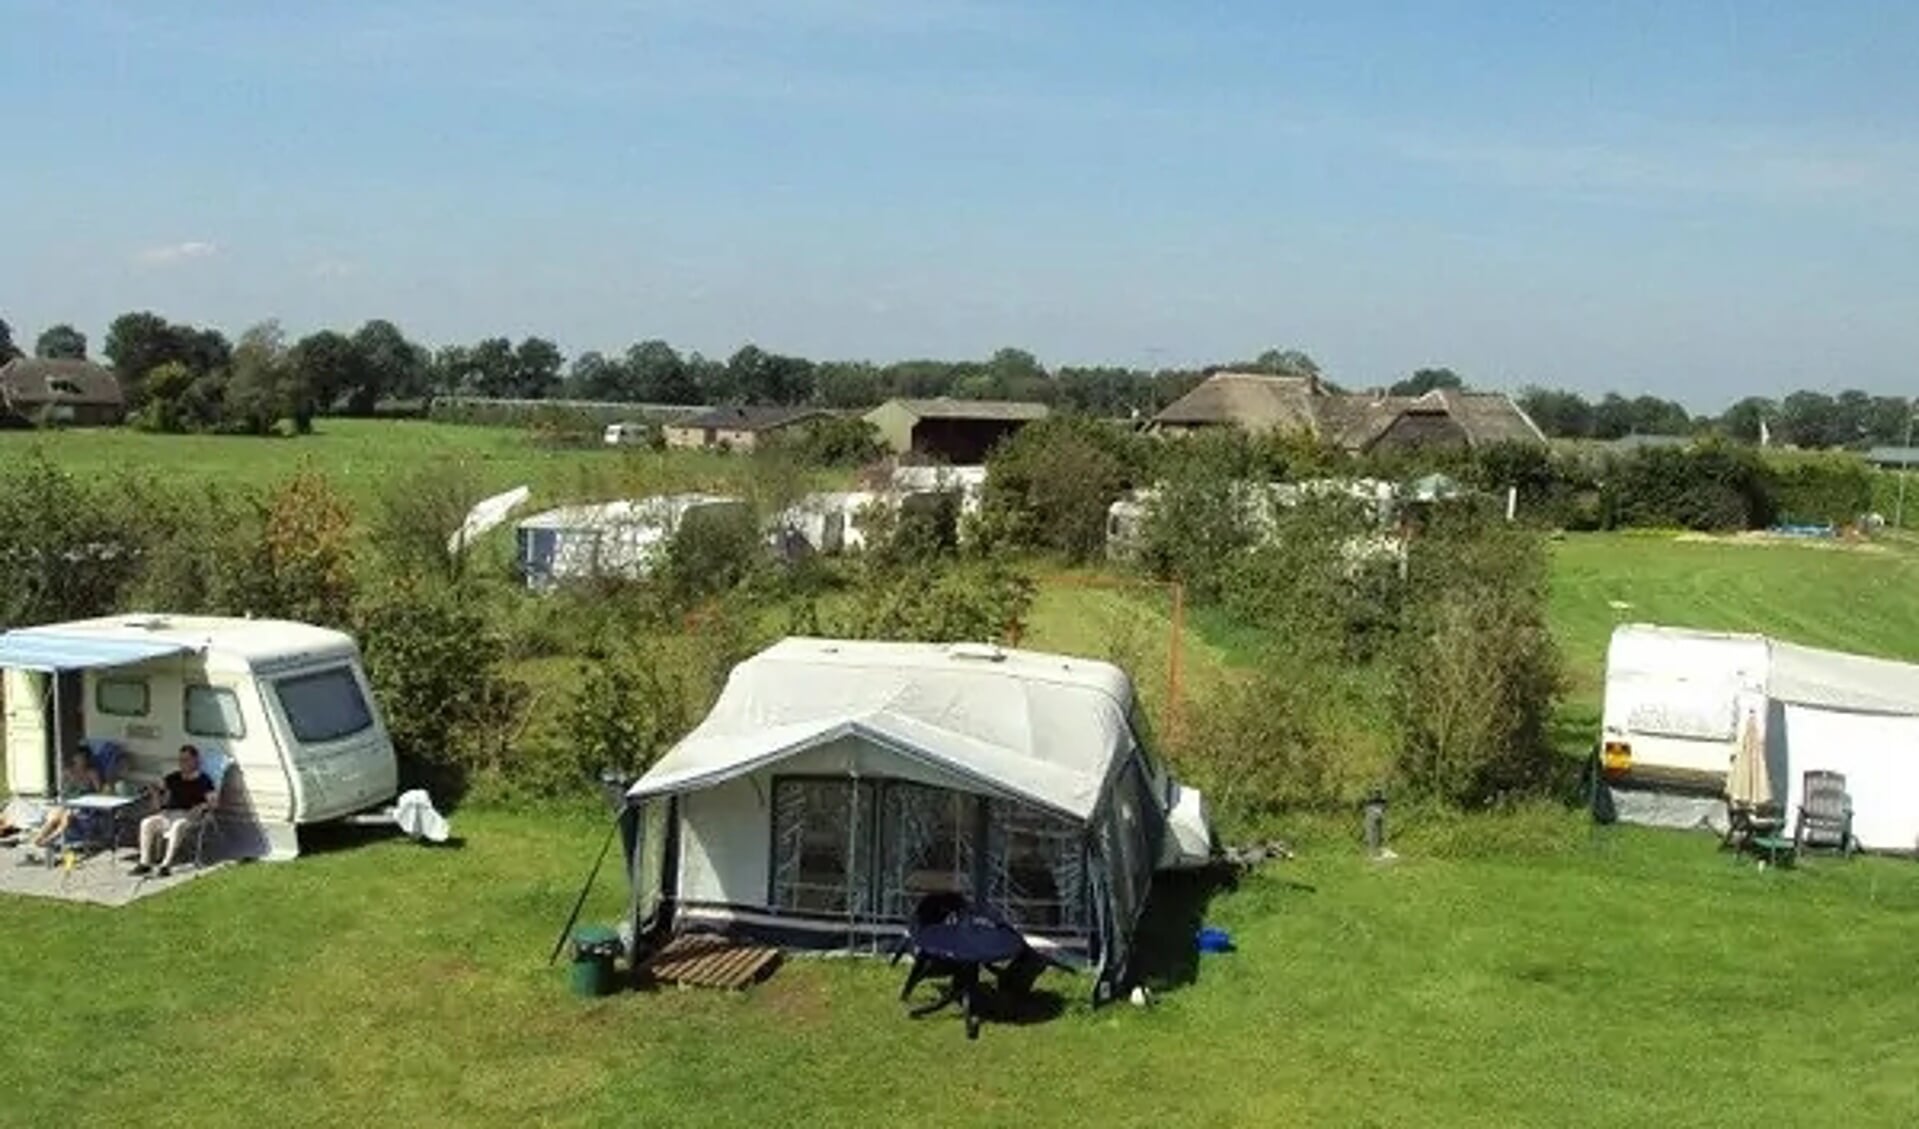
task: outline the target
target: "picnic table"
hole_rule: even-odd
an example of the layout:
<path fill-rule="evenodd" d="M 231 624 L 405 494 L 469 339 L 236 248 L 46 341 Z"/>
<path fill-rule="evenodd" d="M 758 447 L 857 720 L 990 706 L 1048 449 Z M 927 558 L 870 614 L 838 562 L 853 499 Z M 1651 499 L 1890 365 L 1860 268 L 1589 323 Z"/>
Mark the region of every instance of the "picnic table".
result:
<path fill-rule="evenodd" d="M 94 814 L 94 820 L 75 820 L 86 838 L 82 842 L 93 839 L 98 833 L 100 828 L 104 827 L 104 849 L 110 852 L 117 847 L 120 827 L 135 806 L 151 799 L 144 792 L 123 795 L 114 793 L 91 793 L 70 798 L 64 802 L 73 812 Z"/>
<path fill-rule="evenodd" d="M 913 932 L 911 943 L 916 954 L 944 964 L 953 970 L 948 986 L 935 1000 L 910 1010 L 913 1017 L 924 1016 L 956 1002 L 963 1004 L 968 1039 L 977 1039 L 980 1021 L 979 1006 L 981 997 L 980 972 L 982 967 L 1012 961 L 1023 954 L 1027 946 L 1020 933 L 1006 923 L 974 917 L 920 926 Z"/>

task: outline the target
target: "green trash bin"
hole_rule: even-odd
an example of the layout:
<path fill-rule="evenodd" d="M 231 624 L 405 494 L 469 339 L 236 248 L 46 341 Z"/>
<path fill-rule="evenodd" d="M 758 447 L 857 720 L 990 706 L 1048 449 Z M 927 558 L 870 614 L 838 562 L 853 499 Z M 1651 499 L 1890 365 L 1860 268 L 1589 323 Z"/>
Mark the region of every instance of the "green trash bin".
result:
<path fill-rule="evenodd" d="M 623 947 L 615 929 L 594 926 L 577 929 L 573 937 L 573 960 L 570 979 L 574 994 L 583 997 L 600 997 L 613 994 L 616 984 L 616 961 Z"/>

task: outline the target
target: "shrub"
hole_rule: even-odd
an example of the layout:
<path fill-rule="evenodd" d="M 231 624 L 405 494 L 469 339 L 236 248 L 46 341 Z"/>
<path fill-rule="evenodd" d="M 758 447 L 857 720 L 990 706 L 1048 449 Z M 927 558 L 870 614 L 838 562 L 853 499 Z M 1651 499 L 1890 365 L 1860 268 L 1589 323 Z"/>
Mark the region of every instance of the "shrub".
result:
<path fill-rule="evenodd" d="M 51 463 L 36 449 L 20 460 L 0 469 L 0 576 L 0 627 L 96 616 L 111 612 L 138 574 L 146 541 L 137 509 L 120 505 L 113 490 L 75 477 Z"/>
<path fill-rule="evenodd" d="M 326 625 L 340 625 L 350 616 L 355 583 L 353 514 L 347 503 L 318 472 L 303 471 L 251 500 L 252 526 L 223 559 L 221 603 L 246 614 L 285 618 Z"/>
<path fill-rule="evenodd" d="M 1394 715 L 1400 732 L 1399 766 L 1402 777 L 1417 791 L 1465 806 L 1479 806 L 1507 795 L 1536 790 L 1548 782 L 1554 762 L 1546 731 L 1559 683 L 1559 659 L 1545 621 L 1546 567 L 1544 549 L 1535 535 L 1500 524 L 1491 514 L 1462 512 L 1436 523 L 1413 547 L 1407 623 L 1392 662 Z"/>
<path fill-rule="evenodd" d="M 654 648 L 631 646 L 599 647 L 579 665 L 577 683 L 561 726 L 565 746 L 527 764 L 519 779 L 545 795 L 561 795 L 588 785 L 608 769 L 629 780 L 639 775 L 688 729 L 687 692 L 674 667 Z"/>
<path fill-rule="evenodd" d="M 885 456 L 886 449 L 876 426 L 860 416 L 828 416 L 809 423 L 801 429 L 799 438 L 788 445 L 799 459 L 810 465 L 828 467 L 860 467 Z"/>
<path fill-rule="evenodd" d="M 473 773 L 498 766 L 521 691 L 502 675 L 502 642 L 492 630 L 479 604 L 459 588 L 433 588 L 404 579 L 393 582 L 360 609 L 359 628 L 369 678 L 380 702 L 401 764 L 403 786 L 424 786 L 452 802 L 464 794 Z"/>
<path fill-rule="evenodd" d="M 1202 791 L 1222 819 L 1245 826 L 1282 813 L 1326 808 L 1364 785 L 1363 758 L 1353 745 L 1357 735 L 1339 707 L 1337 686 L 1327 675 L 1329 667 L 1293 651 L 1276 651 L 1263 657 L 1256 674 L 1225 682 L 1195 704 L 1181 762 L 1182 775 Z"/>
<path fill-rule="evenodd" d="M 981 513 L 990 539 L 1025 548 L 1049 550 L 1076 561 L 1090 560 L 1102 554 L 1108 508 L 1132 480 L 1139 462 L 1132 449 L 1133 440 L 1106 423 L 1080 417 L 1062 416 L 1036 421 L 999 445 L 990 456 Z"/>
<path fill-rule="evenodd" d="M 1873 504 L 1872 474 L 1866 464 L 1853 454 L 1829 454 L 1776 457 L 1768 463 L 1778 517 L 1783 520 L 1809 523 L 1850 524 L 1871 509 Z"/>
<path fill-rule="evenodd" d="M 991 560 L 983 565 L 940 566 L 929 564 L 914 566 L 892 576 L 875 578 L 860 590 L 846 618 L 838 624 L 835 634 L 856 638 L 944 642 L 1018 640 L 1036 588 L 1030 577 Z"/>
<path fill-rule="evenodd" d="M 1368 514 L 1354 499 L 1342 498 L 1308 498 L 1294 505 L 1275 508 L 1269 527 L 1256 546 L 1227 560 L 1220 602 L 1237 618 L 1281 635 L 1299 646 L 1325 649 L 1329 657 L 1368 658 L 1394 633 L 1403 590 L 1398 559 L 1390 544 L 1379 539 Z"/>
<path fill-rule="evenodd" d="M 384 483 L 375 499 L 368 531 L 370 543 L 393 572 L 401 575 L 418 573 L 452 581 L 461 574 L 472 547 L 456 553 L 448 548 L 452 534 L 461 528 L 470 509 L 485 495 L 472 465 L 452 460 L 419 465 Z"/>
<path fill-rule="evenodd" d="M 1253 487 L 1239 474 L 1232 448 L 1217 447 L 1177 464 L 1160 484 L 1158 497 L 1150 504 L 1144 524 L 1140 560 L 1158 578 L 1180 580 L 1197 602 L 1217 602 L 1227 590 L 1234 561 L 1258 540 L 1260 505 Z"/>
<path fill-rule="evenodd" d="M 672 538 L 656 575 L 668 593 L 684 604 L 728 590 L 740 584 L 766 556 L 757 521 L 750 509 L 738 505 L 690 510 L 681 521 Z"/>
<path fill-rule="evenodd" d="M 1612 462 L 1603 489 L 1610 526 L 1675 527 L 1706 531 L 1761 528 L 1773 522 L 1775 510 L 1771 478 L 1761 458 L 1753 451 L 1721 443 L 1708 443 L 1692 448 L 1645 448 Z"/>

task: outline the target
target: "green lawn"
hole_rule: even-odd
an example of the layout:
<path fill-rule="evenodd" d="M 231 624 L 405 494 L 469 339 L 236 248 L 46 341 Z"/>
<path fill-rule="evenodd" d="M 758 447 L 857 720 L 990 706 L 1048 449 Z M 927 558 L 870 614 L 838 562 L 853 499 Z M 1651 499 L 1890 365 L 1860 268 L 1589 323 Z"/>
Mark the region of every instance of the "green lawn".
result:
<path fill-rule="evenodd" d="M 952 1015 L 910 1023 L 893 998 L 901 971 L 873 961 L 791 960 L 768 982 L 740 995 L 675 990 L 580 1002 L 543 958 L 605 829 L 597 816 L 465 811 L 455 815 L 461 850 L 342 840 L 293 864 L 241 866 L 121 910 L 0 899 L 0 1000 L 13 1037 L 0 1059 L 0 1108 L 20 1122 L 303 1125 L 740 1124 L 1696 1125 L 1821 1122 L 1906 1125 L 1919 1104 L 1909 965 L 1919 914 L 1919 868 L 1908 862 L 1814 860 L 1793 873 L 1739 867 L 1701 836 L 1590 827 L 1577 815 L 1543 807 L 1496 819 L 1459 817 L 1398 827 L 1399 863 L 1367 865 L 1347 837 L 1306 839 L 1301 856 L 1214 898 L 1205 918 L 1232 930 L 1241 951 L 1203 959 L 1190 982 L 1177 964 L 1156 968 L 1157 1005 L 1090 1011 L 1085 980 L 1050 974 L 1060 1013 L 1030 1026 L 993 1026 L 969 1045 Z M 1903 546 L 1871 551 L 1610 536 L 1570 536 L 1554 545 L 1552 615 L 1573 680 L 1562 729 L 1570 747 L 1592 738 L 1606 636 L 1618 619 L 1768 631 L 1801 641 L 1919 659 L 1919 557 Z M 149 467 L 172 476 L 258 480 L 311 459 L 363 490 L 407 461 L 445 457 L 476 461 L 490 484 L 561 491 L 608 466 L 673 478 L 733 472 L 712 460 L 541 449 L 513 431 L 337 421 L 313 439 L 273 442 L 92 433 L 0 437 L 0 459 L 41 442 L 76 470 Z M 1030 645 L 1131 659 L 1149 702 L 1163 696 L 1170 621 L 1164 596 L 1048 579 L 1030 620 Z M 1198 614 L 1180 652 L 1187 686 L 1203 685 L 1259 653 L 1225 625 Z M 620 879 L 606 873 L 587 919 L 617 914 Z"/>
<path fill-rule="evenodd" d="M 501 490 L 524 484 L 534 487 L 535 502 L 738 486 L 746 461 L 716 454 L 560 446 L 542 442 L 526 430 L 458 425 L 415 420 L 327 419 L 317 421 L 315 434 L 297 438 L 149 434 L 125 428 L 50 432 L 0 431 L 0 463 L 37 450 L 76 474 L 101 475 L 125 471 L 170 482 L 243 486 L 278 480 L 307 466 L 325 473 L 343 491 L 363 503 L 397 475 L 420 466 L 465 464 L 485 488 Z"/>
<path fill-rule="evenodd" d="M 11 1045 L 0 1061 L 7 1111 L 19 1121 L 119 1122 L 130 1109 L 159 1124 L 977 1124 L 1708 1124 L 1795 1123 L 1794 1111 L 1844 1108 L 1846 1124 L 1902 1124 L 1915 1106 L 1919 1048 L 1911 1033 L 1908 948 L 1919 919 L 1919 875 L 1909 863 L 1818 861 L 1792 874 L 1737 867 L 1698 837 L 1555 827 L 1534 846 L 1494 858 L 1438 858 L 1409 841 L 1406 860 L 1379 868 L 1326 844 L 1215 899 L 1207 918 L 1232 930 L 1241 951 L 1202 959 L 1195 983 L 1168 983 L 1152 1009 L 1088 1009 L 1084 981 L 1049 973 L 1062 1013 L 1031 1026 L 991 1026 L 970 1046 L 953 1015 L 909 1022 L 892 997 L 901 971 L 874 961 L 791 960 L 768 982 L 741 995 L 675 990 L 582 1003 L 542 959 L 600 834 L 591 821 L 462 813 L 457 852 L 383 841 L 230 872 L 119 911 L 0 901 Z M 594 915 L 614 914 L 616 882 L 608 881 Z M 193 1071 L 186 1107 L 176 1061 Z"/>

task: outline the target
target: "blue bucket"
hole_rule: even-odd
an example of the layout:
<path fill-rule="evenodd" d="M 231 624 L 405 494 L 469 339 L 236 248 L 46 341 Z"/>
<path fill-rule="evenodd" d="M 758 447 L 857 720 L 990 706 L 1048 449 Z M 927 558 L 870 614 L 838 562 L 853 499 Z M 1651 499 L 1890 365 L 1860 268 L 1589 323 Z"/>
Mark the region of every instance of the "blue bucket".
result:
<path fill-rule="evenodd" d="M 1201 928 L 1197 936 L 1197 943 L 1199 951 L 1207 953 L 1225 953 L 1234 951 L 1234 945 L 1229 934 L 1225 930 L 1213 927 Z"/>

